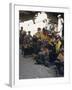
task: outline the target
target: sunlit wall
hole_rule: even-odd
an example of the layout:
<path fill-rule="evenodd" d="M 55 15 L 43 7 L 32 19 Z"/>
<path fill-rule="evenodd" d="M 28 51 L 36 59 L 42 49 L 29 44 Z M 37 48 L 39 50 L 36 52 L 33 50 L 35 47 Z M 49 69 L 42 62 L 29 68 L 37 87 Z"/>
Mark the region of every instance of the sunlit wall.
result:
<path fill-rule="evenodd" d="M 21 28 L 22 26 L 23 28 L 23 30 L 26 31 L 31 31 L 31 35 L 33 35 L 37 32 L 37 28 L 40 27 L 41 29 L 47 26 L 47 25 L 49 21 L 48 17 L 47 19 L 47 14 L 44 12 L 40 12 L 42 13 L 37 13 L 39 14 L 35 15 L 35 21 L 34 19 L 35 23 L 34 24 L 33 20 L 29 20 L 22 22 L 18 23 L 20 24 L 20 30 Z"/>

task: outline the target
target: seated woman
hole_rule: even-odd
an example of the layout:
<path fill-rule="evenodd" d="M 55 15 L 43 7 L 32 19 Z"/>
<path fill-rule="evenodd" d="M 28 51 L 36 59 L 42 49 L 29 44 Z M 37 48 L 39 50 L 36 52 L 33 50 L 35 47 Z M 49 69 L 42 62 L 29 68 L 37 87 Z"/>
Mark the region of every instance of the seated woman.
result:
<path fill-rule="evenodd" d="M 33 34 L 33 36 L 32 43 L 33 41 L 32 45 L 33 49 L 33 54 L 32 52 L 33 55 L 34 60 L 35 58 L 38 53 L 37 45 L 38 39 L 35 34 L 34 36 Z"/>
<path fill-rule="evenodd" d="M 53 65 L 55 60 L 56 60 L 57 57 L 55 45 L 55 37 L 51 35 L 49 35 L 50 39 L 51 39 L 48 43 L 49 55 L 50 60 L 50 64 Z"/>
<path fill-rule="evenodd" d="M 58 55 L 57 60 L 56 59 L 55 63 L 57 67 L 57 70 L 60 76 L 64 76 L 64 50 L 62 48 Z"/>
<path fill-rule="evenodd" d="M 43 46 L 45 47 L 42 47 L 40 52 L 39 52 L 37 57 L 36 60 L 37 64 L 41 64 L 48 65 L 49 59 L 49 52 L 47 46 Z"/>

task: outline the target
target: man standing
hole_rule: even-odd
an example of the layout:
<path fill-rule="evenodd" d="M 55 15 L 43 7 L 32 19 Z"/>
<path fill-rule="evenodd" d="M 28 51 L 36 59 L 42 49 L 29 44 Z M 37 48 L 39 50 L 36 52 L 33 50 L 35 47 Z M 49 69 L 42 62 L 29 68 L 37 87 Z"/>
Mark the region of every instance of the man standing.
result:
<path fill-rule="evenodd" d="M 24 35 L 23 27 L 21 27 L 21 30 L 19 32 L 19 38 L 20 48 L 22 48 Z"/>
<path fill-rule="evenodd" d="M 63 19 L 60 14 L 56 17 L 58 17 L 58 33 L 60 37 L 62 37 L 63 27 L 64 20 Z"/>
<path fill-rule="evenodd" d="M 41 38 L 41 33 L 42 35 L 41 28 L 38 28 L 37 30 L 37 34 L 36 32 L 35 34 L 37 38 Z"/>

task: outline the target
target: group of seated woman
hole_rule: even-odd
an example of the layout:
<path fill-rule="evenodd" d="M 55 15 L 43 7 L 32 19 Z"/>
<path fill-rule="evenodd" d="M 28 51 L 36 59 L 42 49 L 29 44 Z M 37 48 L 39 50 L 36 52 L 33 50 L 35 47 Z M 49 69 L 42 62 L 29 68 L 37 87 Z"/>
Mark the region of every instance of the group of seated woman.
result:
<path fill-rule="evenodd" d="M 43 29 L 41 32 L 41 28 L 38 28 L 37 33 L 34 34 L 36 35 L 31 36 L 31 32 L 29 31 L 28 30 L 28 35 L 24 30 L 23 33 L 21 31 L 20 34 L 21 32 L 20 37 L 20 47 L 22 51 L 22 53 L 24 56 L 28 55 L 32 55 L 35 60 L 36 60 L 36 64 L 42 64 L 48 67 L 53 65 L 57 65 L 56 66 L 58 70 L 58 72 L 62 77 L 64 74 L 64 45 L 63 41 L 64 43 L 63 37 L 62 39 L 59 35 L 55 35 L 55 34 L 54 32 L 50 33 L 44 28 Z"/>

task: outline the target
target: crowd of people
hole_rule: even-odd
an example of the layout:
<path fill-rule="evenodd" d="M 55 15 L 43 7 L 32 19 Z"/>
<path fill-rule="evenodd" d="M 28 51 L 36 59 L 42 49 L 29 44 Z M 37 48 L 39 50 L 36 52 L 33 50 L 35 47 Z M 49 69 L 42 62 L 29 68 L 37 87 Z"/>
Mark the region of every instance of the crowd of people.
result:
<path fill-rule="evenodd" d="M 25 58 L 26 55 L 32 55 L 33 59 L 37 61 L 36 62 L 35 64 L 39 64 L 44 65 L 48 67 L 53 66 L 51 65 L 56 65 L 57 71 L 57 72 L 60 76 L 64 76 L 64 32 L 63 34 L 64 30 L 64 26 L 61 27 L 62 31 L 61 30 L 62 34 L 62 36 L 59 30 L 57 32 L 58 25 L 55 23 L 49 30 L 46 28 L 41 29 L 39 26 L 37 29 L 37 31 L 32 37 L 31 32 L 31 31 L 26 32 L 26 31 L 23 30 L 23 27 L 21 27 L 19 38 L 20 48 L 22 52 L 22 54 Z"/>

